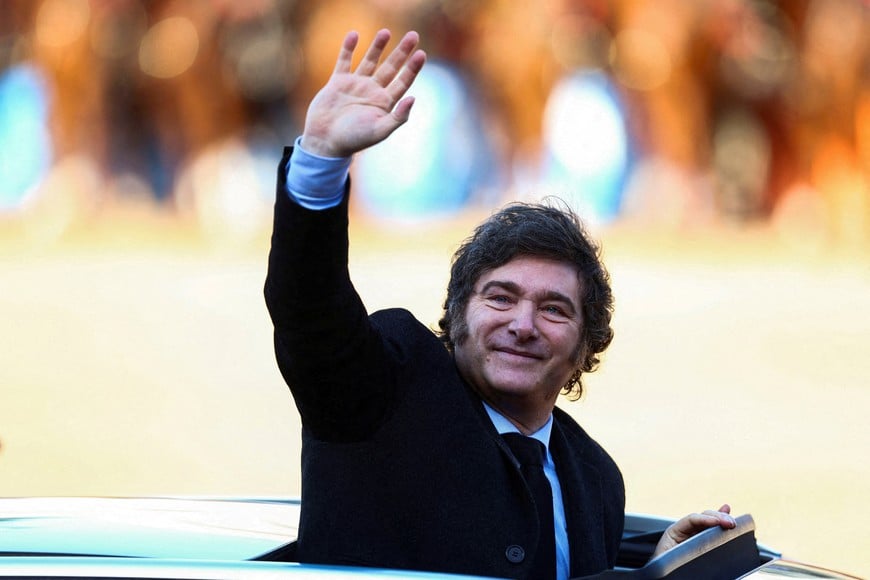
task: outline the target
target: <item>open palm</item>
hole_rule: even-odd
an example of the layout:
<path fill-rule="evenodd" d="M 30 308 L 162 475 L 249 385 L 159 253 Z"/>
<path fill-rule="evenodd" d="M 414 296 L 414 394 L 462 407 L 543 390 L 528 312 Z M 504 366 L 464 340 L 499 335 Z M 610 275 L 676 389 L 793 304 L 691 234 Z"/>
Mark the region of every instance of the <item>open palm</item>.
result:
<path fill-rule="evenodd" d="M 379 64 L 380 58 L 390 38 L 389 30 L 380 30 L 355 71 L 351 71 L 352 57 L 359 39 L 357 32 L 350 32 L 345 38 L 332 75 L 327 83 L 312 100 L 307 113 L 302 145 L 309 152 L 326 157 L 346 157 L 382 141 L 408 120 L 414 98 L 405 95 L 425 63 L 426 55 L 422 50 L 417 50 L 419 38 L 416 32 L 408 32 L 383 62 Z"/>

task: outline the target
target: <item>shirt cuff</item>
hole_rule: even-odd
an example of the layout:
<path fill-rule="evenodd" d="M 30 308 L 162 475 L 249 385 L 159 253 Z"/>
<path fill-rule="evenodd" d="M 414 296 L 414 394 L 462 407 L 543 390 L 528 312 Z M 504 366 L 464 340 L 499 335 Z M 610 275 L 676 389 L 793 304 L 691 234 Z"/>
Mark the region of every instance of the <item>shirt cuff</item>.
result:
<path fill-rule="evenodd" d="M 286 189 L 290 198 L 303 207 L 314 210 L 327 209 L 339 205 L 343 199 L 346 182 L 348 178 L 352 157 L 340 158 L 322 157 L 305 151 L 301 146 L 301 136 L 296 139 L 293 154 L 287 165 Z"/>

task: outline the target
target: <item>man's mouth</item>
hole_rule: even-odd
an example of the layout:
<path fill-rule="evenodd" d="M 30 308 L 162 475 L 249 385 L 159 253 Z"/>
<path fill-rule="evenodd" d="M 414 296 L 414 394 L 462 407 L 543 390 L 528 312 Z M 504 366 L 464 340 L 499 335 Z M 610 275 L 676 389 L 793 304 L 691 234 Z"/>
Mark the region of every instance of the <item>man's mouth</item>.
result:
<path fill-rule="evenodd" d="M 507 347 L 496 347 L 494 350 L 497 352 L 523 358 L 531 359 L 535 360 L 543 358 L 540 354 L 533 352 L 521 350 L 516 349 Z"/>

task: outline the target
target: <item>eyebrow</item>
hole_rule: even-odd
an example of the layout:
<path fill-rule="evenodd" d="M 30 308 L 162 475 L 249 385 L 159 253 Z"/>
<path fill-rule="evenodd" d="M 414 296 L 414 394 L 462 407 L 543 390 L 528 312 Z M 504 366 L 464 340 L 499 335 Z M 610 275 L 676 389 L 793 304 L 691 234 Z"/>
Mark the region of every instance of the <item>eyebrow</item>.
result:
<path fill-rule="evenodd" d="M 553 290 L 548 290 L 540 294 L 535 297 L 540 301 L 548 302 L 549 301 L 561 302 L 569 306 L 572 313 L 577 313 L 578 307 L 572 299 L 560 292 Z M 483 294 L 494 288 L 500 288 L 517 295 L 523 294 L 520 286 L 514 282 L 510 281 L 494 280 L 490 280 L 480 289 L 479 294 Z"/>

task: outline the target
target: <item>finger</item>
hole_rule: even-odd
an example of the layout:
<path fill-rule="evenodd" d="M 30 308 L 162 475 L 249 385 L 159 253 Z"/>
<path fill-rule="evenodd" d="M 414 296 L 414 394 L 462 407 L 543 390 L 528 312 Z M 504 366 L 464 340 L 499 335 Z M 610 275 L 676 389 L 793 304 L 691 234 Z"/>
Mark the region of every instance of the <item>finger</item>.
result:
<path fill-rule="evenodd" d="M 417 50 L 407 61 L 399 73 L 387 87 L 388 92 L 394 101 L 401 99 L 414 82 L 426 61 L 426 56 L 425 52 L 421 50 Z"/>
<path fill-rule="evenodd" d="M 731 508 L 729 504 L 723 504 L 719 509 L 718 511 L 723 513 L 730 514 L 731 510 Z"/>
<path fill-rule="evenodd" d="M 709 526 L 718 525 L 725 528 L 732 528 L 736 526 L 736 520 L 727 512 L 719 511 L 707 510 L 702 514 L 708 517 Z"/>
<path fill-rule="evenodd" d="M 393 116 L 399 125 L 404 124 L 409 118 L 411 109 L 415 101 L 414 97 L 409 96 L 401 100 L 396 106 L 393 112 Z"/>
<path fill-rule="evenodd" d="M 373 77 L 377 83 L 384 87 L 388 86 L 393 80 L 408 60 L 410 55 L 414 52 L 419 42 L 419 35 L 413 31 L 409 31 L 390 54 L 382 65 L 378 67 Z"/>
<path fill-rule="evenodd" d="M 415 101 L 414 97 L 410 96 L 403 99 L 398 103 L 390 114 L 384 116 L 376 122 L 375 131 L 380 136 L 380 139 L 385 139 L 409 119 L 411 109 Z"/>
<path fill-rule="evenodd" d="M 377 32 L 372 42 L 369 46 L 363 58 L 357 68 L 355 73 L 366 76 L 371 76 L 377 68 L 381 56 L 390 39 L 391 35 L 390 31 L 386 29 L 382 29 Z"/>
<path fill-rule="evenodd" d="M 359 35 L 356 31 L 349 31 L 345 37 L 336 62 L 334 73 L 345 73 L 350 72 L 353 54 L 358 43 Z"/>

